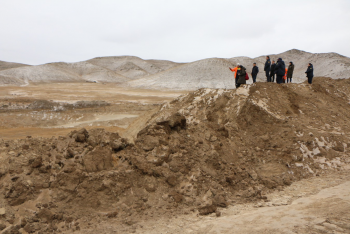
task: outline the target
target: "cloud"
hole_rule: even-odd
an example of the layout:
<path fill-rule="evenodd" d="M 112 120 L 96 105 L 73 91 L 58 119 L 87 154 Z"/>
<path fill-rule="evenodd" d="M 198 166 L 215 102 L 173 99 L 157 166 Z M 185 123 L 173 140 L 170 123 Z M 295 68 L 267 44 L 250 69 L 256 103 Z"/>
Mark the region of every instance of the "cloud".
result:
<path fill-rule="evenodd" d="M 273 2 L 262 0 L 235 1 L 229 0 L 193 0 L 189 1 L 133 0 L 125 1 L 103 0 L 53 0 L 49 1 L 41 0 L 32 1 L 22 0 L 1 1 L 3 12 L 0 16 L 2 27 L 0 31 L 0 60 L 20 62 L 35 64 L 57 61 L 71 62 L 85 60 L 96 56 L 133 55 L 148 59 L 166 59 L 181 62 L 187 62 L 210 57 L 223 57 L 246 56 L 255 57 L 266 54 L 279 53 L 294 48 L 315 52 L 336 52 L 350 57 L 350 49 L 347 42 L 350 38 L 348 30 L 350 3 L 346 0 L 333 0 L 331 4 L 324 0 L 303 0 Z"/>

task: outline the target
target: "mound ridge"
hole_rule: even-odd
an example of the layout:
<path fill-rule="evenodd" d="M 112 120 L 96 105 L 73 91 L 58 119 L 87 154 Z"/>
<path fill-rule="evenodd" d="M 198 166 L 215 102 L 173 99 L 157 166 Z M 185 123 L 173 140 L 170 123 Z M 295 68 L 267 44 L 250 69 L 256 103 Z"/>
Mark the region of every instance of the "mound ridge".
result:
<path fill-rule="evenodd" d="M 250 201 L 266 199 L 266 194 L 303 178 L 349 167 L 350 127 L 350 79 L 337 80 L 316 77 L 313 85 L 300 84 L 282 85 L 267 83 L 258 83 L 233 90 L 217 89 L 201 89 L 178 98 L 163 106 L 148 122 L 144 129 L 139 132 L 134 144 L 114 133 L 99 129 L 74 131 L 65 137 L 46 139 L 37 138 L 9 141 L 0 140 L 0 193 L 6 212 L 6 223 L 9 229 L 19 230 L 21 222 L 28 228 L 38 228 L 42 231 L 60 230 L 64 232 L 89 228 L 87 224 L 90 220 L 102 221 L 111 218 L 116 222 L 132 225 L 141 217 L 145 219 L 160 216 L 197 212 L 201 215 L 212 213 L 219 207 Z"/>

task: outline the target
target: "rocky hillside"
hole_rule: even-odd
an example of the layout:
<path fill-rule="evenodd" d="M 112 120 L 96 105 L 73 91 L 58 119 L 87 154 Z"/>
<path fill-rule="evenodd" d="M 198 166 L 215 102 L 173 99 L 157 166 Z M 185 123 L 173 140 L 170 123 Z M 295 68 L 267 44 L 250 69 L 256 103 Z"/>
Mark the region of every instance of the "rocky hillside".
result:
<path fill-rule="evenodd" d="M 276 189 L 281 189 L 300 179 L 325 173 L 349 166 L 350 128 L 350 80 L 336 80 L 316 77 L 313 85 L 302 84 L 280 85 L 269 83 L 259 83 L 244 86 L 235 90 L 213 89 L 202 89 L 180 97 L 165 105 L 148 122 L 144 129 L 139 132 L 134 145 L 114 133 L 106 132 L 102 129 L 74 131 L 64 137 L 45 139 L 35 139 L 28 137 L 22 140 L 0 141 L 0 227 L 4 233 L 17 233 L 23 230 L 29 233 L 40 231 L 46 233 L 55 231 L 85 233 L 108 233 L 101 224 L 111 222 L 120 224 L 120 233 L 134 232 L 138 220 L 195 212 L 201 215 L 209 214 L 229 205 L 250 201 L 266 199 L 266 194 Z"/>

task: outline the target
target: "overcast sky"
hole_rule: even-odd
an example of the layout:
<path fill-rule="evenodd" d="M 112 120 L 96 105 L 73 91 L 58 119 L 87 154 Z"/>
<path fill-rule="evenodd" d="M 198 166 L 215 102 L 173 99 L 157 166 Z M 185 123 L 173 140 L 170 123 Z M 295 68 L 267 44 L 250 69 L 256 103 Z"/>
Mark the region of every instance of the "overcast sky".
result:
<path fill-rule="evenodd" d="M 314 53 L 335 52 L 350 57 L 350 0 L 277 0 L 271 1 L 257 0 L 104 0 L 0 0 L 0 60 L 25 63 L 33 65 L 57 61 L 74 62 L 85 60 L 95 57 L 127 55 L 137 56 L 146 59 L 164 59 L 179 62 L 188 62 L 211 57 L 229 58 L 239 56 L 257 57 L 261 55 L 279 53 L 294 48 Z"/>

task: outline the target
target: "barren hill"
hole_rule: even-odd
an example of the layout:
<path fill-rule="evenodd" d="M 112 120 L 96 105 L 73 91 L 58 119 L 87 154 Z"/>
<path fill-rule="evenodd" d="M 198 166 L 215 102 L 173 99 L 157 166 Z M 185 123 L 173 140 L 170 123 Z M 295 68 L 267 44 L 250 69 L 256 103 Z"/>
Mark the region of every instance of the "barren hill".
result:
<path fill-rule="evenodd" d="M 51 63 L 42 65 L 34 66 L 29 66 L 9 69 L 0 71 L 0 79 L 4 84 L 4 79 L 11 80 L 18 80 L 22 83 L 37 82 L 72 82 L 95 81 L 111 82 L 118 83 L 128 81 L 129 79 L 123 76 L 105 68 L 96 66 L 87 62 L 69 63 L 64 63 Z"/>
<path fill-rule="evenodd" d="M 233 73 L 228 68 L 234 66 L 231 62 L 225 59 L 217 58 L 213 58 L 211 59 L 206 59 L 178 66 L 160 73 L 140 79 L 128 82 L 129 85 L 133 87 L 148 88 L 161 88 L 191 90 L 208 87 L 211 88 L 234 88 L 235 84 L 233 77 Z"/>
<path fill-rule="evenodd" d="M 13 68 L 21 67 L 26 66 L 30 66 L 28 65 L 19 63 L 15 63 L 11 62 L 0 61 L 0 71 L 3 70 Z"/>
<path fill-rule="evenodd" d="M 0 85 L 5 84 L 25 84 L 29 82 L 75 82 L 94 81 L 122 83 L 134 87 L 152 89 L 171 89 L 192 90 L 200 88 L 234 88 L 233 73 L 228 70 L 228 67 L 232 67 L 239 63 L 246 67 L 250 74 L 252 65 L 255 61 L 260 69 L 258 76 L 258 81 L 266 81 L 264 70 L 265 56 L 261 56 L 256 58 L 242 57 L 236 57 L 227 59 L 219 58 L 204 59 L 190 63 L 179 63 L 163 60 L 144 60 L 138 57 L 132 56 L 113 56 L 111 57 L 98 57 L 86 61 L 74 63 L 52 63 L 35 66 L 28 66 L 3 62 L 0 61 Z M 334 53 L 326 53 L 314 54 L 294 49 L 275 55 L 270 55 L 272 59 L 277 60 L 280 56 L 288 66 L 289 61 L 293 61 L 295 65 L 294 78 L 293 82 L 301 82 L 305 81 L 305 73 L 308 62 L 314 63 L 315 76 L 330 77 L 334 79 L 350 77 L 350 58 Z M 252 82 L 251 78 L 248 83 Z"/>
<path fill-rule="evenodd" d="M 315 76 L 326 77 L 330 77 L 334 79 L 345 78 L 350 78 L 350 58 L 341 55 L 336 53 L 311 53 L 299 50 L 294 49 L 278 54 L 273 54 L 269 55 L 271 59 L 277 61 L 278 58 L 282 58 L 288 67 L 290 61 L 294 62 L 295 67 L 293 75 L 294 82 L 303 82 L 305 79 L 305 72 L 307 68 L 308 63 L 310 62 L 314 65 L 315 71 Z M 261 72 L 258 75 L 258 80 L 262 81 L 266 81 L 264 69 L 264 65 L 266 60 L 266 56 L 261 56 L 256 58 L 240 57 L 231 58 L 229 59 L 233 64 L 240 63 L 244 65 L 251 71 L 253 62 L 256 62 Z"/>
<path fill-rule="evenodd" d="M 87 61 L 96 65 L 110 69 L 128 77 L 132 79 L 139 78 L 145 76 L 151 75 L 170 68 L 178 64 L 170 61 L 160 60 L 144 60 L 138 57 L 132 56 L 116 56 L 112 57 L 98 57 Z"/>
<path fill-rule="evenodd" d="M 127 83 L 131 86 L 142 88 L 159 88 L 178 89 L 193 90 L 204 87 L 211 88 L 234 88 L 233 74 L 228 72 L 228 66 L 234 66 L 239 63 L 246 67 L 250 74 L 255 61 L 260 70 L 257 79 L 259 81 L 266 81 L 264 69 L 265 56 L 261 56 L 256 58 L 242 57 L 236 57 L 228 59 L 206 59 L 179 66 L 160 73 Z M 293 82 L 299 83 L 305 81 L 305 72 L 307 68 L 307 64 L 310 62 L 314 64 L 315 72 L 315 76 L 330 77 L 334 79 L 350 77 L 350 58 L 334 53 L 327 53 L 315 54 L 293 49 L 277 55 L 270 55 L 271 59 L 276 61 L 280 57 L 284 60 L 287 67 L 291 60 L 295 65 L 293 77 Z M 251 76 L 248 83 L 252 83 Z M 222 63 L 218 62 L 213 61 L 222 61 Z"/>
<path fill-rule="evenodd" d="M 111 225 L 118 226 L 122 233 L 141 231 L 142 226 L 134 226 L 141 220 L 154 219 L 161 216 L 170 218 L 178 214 L 194 214 L 205 215 L 214 213 L 220 208 L 247 202 L 267 202 L 267 193 L 282 189 L 303 178 L 316 176 L 347 168 L 350 163 L 350 125 L 350 79 L 333 79 L 316 77 L 313 85 L 302 84 L 280 85 L 269 83 L 258 83 L 233 90 L 215 89 L 201 89 L 182 96 L 163 106 L 138 134 L 133 145 L 115 133 L 98 129 L 74 131 L 64 137 L 46 139 L 29 137 L 21 140 L 0 141 L 0 195 L 2 203 L 0 224 L 5 233 L 16 233 L 22 228 L 27 232 L 41 231 L 47 233 L 57 231 L 67 233 L 109 233 Z M 225 61 L 215 60 L 220 64 L 227 65 Z M 344 230 L 350 231 L 349 226 L 343 225 Z"/>

